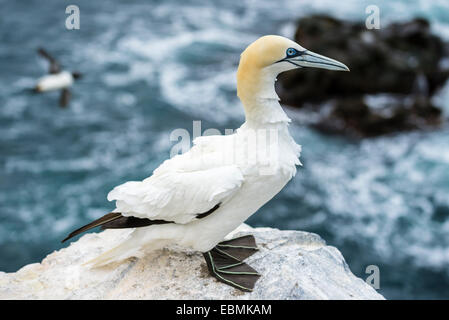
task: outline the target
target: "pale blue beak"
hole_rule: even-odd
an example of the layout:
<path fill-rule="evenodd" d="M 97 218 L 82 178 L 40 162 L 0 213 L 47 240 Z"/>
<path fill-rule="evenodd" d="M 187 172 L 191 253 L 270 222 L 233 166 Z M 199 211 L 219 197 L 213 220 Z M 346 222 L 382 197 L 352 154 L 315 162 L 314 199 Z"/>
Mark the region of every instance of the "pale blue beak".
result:
<path fill-rule="evenodd" d="M 342 71 L 350 71 L 348 67 L 344 64 L 338 61 L 324 56 L 310 51 L 309 50 L 305 50 L 298 55 L 290 58 L 286 58 L 283 60 L 293 64 L 299 67 L 306 67 L 319 68 L 331 70 Z"/>

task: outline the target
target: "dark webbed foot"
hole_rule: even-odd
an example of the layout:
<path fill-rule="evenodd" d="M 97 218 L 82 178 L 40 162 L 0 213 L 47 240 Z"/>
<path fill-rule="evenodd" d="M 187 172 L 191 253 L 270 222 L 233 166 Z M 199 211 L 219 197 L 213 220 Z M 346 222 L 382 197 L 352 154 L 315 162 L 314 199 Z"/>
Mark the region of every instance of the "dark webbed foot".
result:
<path fill-rule="evenodd" d="M 256 282 L 260 276 L 257 271 L 242 261 L 253 254 L 258 250 L 256 244 L 254 237 L 251 235 L 247 235 L 242 237 L 222 242 L 210 251 L 204 254 L 210 274 L 220 281 L 243 291 L 252 291 Z"/>
<path fill-rule="evenodd" d="M 250 256 L 255 253 L 258 249 L 255 240 L 254 236 L 250 235 L 245 236 L 241 237 L 221 242 L 215 247 L 216 249 L 224 252 L 225 254 L 230 255 L 237 260 L 242 261 Z"/>

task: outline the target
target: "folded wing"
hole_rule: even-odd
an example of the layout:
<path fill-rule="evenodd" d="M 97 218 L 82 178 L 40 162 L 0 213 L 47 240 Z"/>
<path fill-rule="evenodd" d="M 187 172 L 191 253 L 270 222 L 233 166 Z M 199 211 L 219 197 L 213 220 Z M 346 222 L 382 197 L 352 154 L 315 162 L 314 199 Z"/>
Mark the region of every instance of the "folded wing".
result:
<path fill-rule="evenodd" d="M 221 155 L 213 154 L 210 150 L 202 154 L 195 145 L 189 152 L 165 161 L 150 177 L 142 181 L 130 181 L 114 188 L 108 195 L 108 201 L 116 200 L 116 212 L 120 212 L 124 216 L 131 216 L 156 220 L 164 220 L 182 224 L 188 223 L 198 218 L 198 214 L 207 212 L 220 203 L 222 207 L 241 187 L 244 179 L 239 167 L 232 165 L 222 165 L 219 159 Z M 207 163 L 203 161 L 207 158 Z"/>

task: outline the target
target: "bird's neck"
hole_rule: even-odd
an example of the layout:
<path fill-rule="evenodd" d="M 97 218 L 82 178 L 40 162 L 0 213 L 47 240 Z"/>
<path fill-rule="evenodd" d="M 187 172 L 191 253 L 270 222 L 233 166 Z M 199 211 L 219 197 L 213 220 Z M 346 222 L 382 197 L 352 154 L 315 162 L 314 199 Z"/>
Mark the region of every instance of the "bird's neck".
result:
<path fill-rule="evenodd" d="M 277 99 L 271 98 L 260 98 L 250 103 L 242 101 L 245 111 L 246 124 L 254 128 L 265 127 L 286 127 L 291 120 L 288 117 L 283 110 Z"/>
<path fill-rule="evenodd" d="M 245 112 L 246 122 L 252 126 L 265 126 L 271 124 L 287 125 L 290 120 L 285 113 L 279 103 L 279 98 L 276 93 L 275 88 L 276 74 L 268 69 L 263 69 L 249 68 L 241 64 L 237 73 L 237 94 L 243 105 Z"/>

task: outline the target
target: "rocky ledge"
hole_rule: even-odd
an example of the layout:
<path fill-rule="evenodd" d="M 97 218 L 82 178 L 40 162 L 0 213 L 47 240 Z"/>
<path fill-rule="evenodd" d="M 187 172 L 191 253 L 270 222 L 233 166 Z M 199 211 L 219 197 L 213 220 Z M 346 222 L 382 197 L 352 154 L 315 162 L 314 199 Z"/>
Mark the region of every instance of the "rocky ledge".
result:
<path fill-rule="evenodd" d="M 403 131 L 435 128 L 446 122 L 441 106 L 434 105 L 432 97 L 444 86 L 449 76 L 449 45 L 432 33 L 430 25 L 425 19 L 417 18 L 410 21 L 393 23 L 378 30 L 366 28 L 364 21 L 358 22 L 343 21 L 327 16 L 313 16 L 300 19 L 294 39 L 310 50 L 338 60 L 346 64 L 352 71 L 343 73 L 317 69 L 303 69 L 286 73 L 280 76 L 277 89 L 282 103 L 301 109 L 304 117 L 310 120 L 310 125 L 325 133 L 346 135 L 356 137 L 371 137 Z"/>
<path fill-rule="evenodd" d="M 242 224 L 231 236 L 251 233 L 255 236 L 260 250 L 246 261 L 262 274 L 253 293 L 244 293 L 223 284 L 208 276 L 207 267 L 201 254 L 194 252 L 185 252 L 172 248 L 147 253 L 143 258 L 133 258 L 117 264 L 95 269 L 87 269 L 82 264 L 106 249 L 105 245 L 125 236 L 128 231 L 116 230 L 107 230 L 103 232 L 87 234 L 66 248 L 56 251 L 49 255 L 40 263 L 30 264 L 13 273 L 0 273 L 0 299 L 384 299 L 374 289 L 351 272 L 342 255 L 335 247 L 329 246 L 316 234 L 298 231 L 284 231 L 268 228 L 252 228 Z"/>

